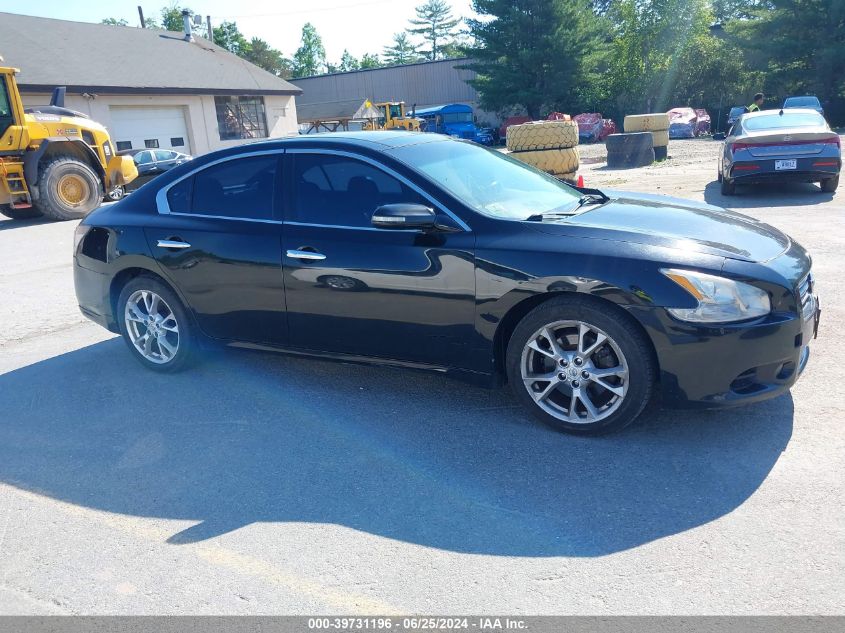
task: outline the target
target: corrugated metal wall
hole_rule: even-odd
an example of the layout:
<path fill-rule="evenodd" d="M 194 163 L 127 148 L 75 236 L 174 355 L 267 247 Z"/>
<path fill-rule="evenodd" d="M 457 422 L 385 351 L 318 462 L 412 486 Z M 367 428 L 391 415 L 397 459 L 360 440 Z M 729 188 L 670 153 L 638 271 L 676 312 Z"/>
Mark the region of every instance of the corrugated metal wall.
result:
<path fill-rule="evenodd" d="M 350 117 L 366 98 L 375 101 L 404 100 L 408 106 L 424 107 L 459 102 L 476 107 L 478 98 L 476 91 L 464 81 L 475 76 L 473 71 L 456 68 L 467 63 L 467 59 L 452 59 L 440 61 L 291 80 L 295 85 L 303 90 L 303 94 L 296 98 L 298 118 L 300 122 L 339 117 Z"/>

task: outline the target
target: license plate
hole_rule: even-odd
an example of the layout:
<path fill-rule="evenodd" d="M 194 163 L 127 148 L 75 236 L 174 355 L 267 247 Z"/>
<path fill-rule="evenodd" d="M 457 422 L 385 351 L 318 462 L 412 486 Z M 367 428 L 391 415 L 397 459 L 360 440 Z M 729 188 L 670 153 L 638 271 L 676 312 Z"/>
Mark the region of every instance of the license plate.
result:
<path fill-rule="evenodd" d="M 791 159 L 787 160 L 775 160 L 775 170 L 793 170 L 797 169 L 797 159 Z"/>

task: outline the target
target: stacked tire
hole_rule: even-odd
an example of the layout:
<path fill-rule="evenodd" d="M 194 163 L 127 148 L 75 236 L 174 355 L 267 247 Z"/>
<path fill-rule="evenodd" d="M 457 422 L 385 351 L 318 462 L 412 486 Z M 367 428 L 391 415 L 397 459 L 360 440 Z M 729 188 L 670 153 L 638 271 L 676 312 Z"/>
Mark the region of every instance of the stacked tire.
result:
<path fill-rule="evenodd" d="M 607 167 L 612 168 L 631 168 L 651 165 L 655 160 L 655 153 L 653 145 L 653 138 L 651 132 L 636 132 L 632 133 L 611 134 L 606 138 L 607 160 Z"/>
<path fill-rule="evenodd" d="M 650 132 L 652 135 L 652 143 L 656 160 L 664 160 L 668 157 L 669 129 L 669 117 L 667 113 L 649 113 L 651 114 L 629 115 L 624 118 L 624 130 L 626 133 L 641 132 Z"/>
<path fill-rule="evenodd" d="M 519 125 L 512 125 L 507 128 L 506 145 L 512 157 L 564 180 L 574 181 L 580 164 L 578 146 L 578 124 L 572 120 L 533 121 Z"/>

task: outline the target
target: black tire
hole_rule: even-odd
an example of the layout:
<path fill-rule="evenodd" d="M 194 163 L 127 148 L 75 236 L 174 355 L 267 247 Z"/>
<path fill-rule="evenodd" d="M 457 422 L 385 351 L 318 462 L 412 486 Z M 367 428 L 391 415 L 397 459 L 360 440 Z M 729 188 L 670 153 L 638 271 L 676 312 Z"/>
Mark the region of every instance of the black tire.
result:
<path fill-rule="evenodd" d="M 654 149 L 655 161 L 661 161 L 666 160 L 668 156 L 668 146 L 655 146 Z"/>
<path fill-rule="evenodd" d="M 616 308 L 588 297 L 570 295 L 551 299 L 535 308 L 522 319 L 515 329 L 509 341 L 506 354 L 506 368 L 508 380 L 517 399 L 531 411 L 539 420 L 557 430 L 571 433 L 593 435 L 607 433 L 621 429 L 633 422 L 642 411 L 650 399 L 656 382 L 657 368 L 650 342 L 628 315 Z M 564 420 L 548 412 L 536 403 L 522 377 L 523 351 L 538 331 L 545 326 L 561 321 L 579 321 L 601 330 L 611 339 L 621 352 L 627 364 L 626 392 L 614 410 L 595 422 L 578 423 Z M 590 356 L 608 352 L 610 342 L 599 346 Z M 565 398 L 565 392 L 557 392 L 560 396 Z"/>
<path fill-rule="evenodd" d="M 612 134 L 607 137 L 605 142 L 608 152 L 618 152 L 630 154 L 634 154 L 649 149 L 653 149 L 653 135 L 649 132 L 636 132 L 634 133 L 622 133 Z"/>
<path fill-rule="evenodd" d="M 834 193 L 837 189 L 839 182 L 839 174 L 836 177 L 824 180 L 820 184 L 822 192 L 829 193 Z"/>
<path fill-rule="evenodd" d="M 735 195 L 736 191 L 736 186 L 734 181 L 728 179 L 723 176 L 721 180 L 721 191 L 722 195 L 729 196 Z"/>
<path fill-rule="evenodd" d="M 607 157 L 607 167 L 614 168 L 624 169 L 640 167 L 649 165 L 653 163 L 655 159 L 655 154 L 653 149 L 649 148 L 648 149 L 640 150 L 633 152 L 615 151 L 609 151 Z"/>
<path fill-rule="evenodd" d="M 0 214 L 12 219 L 17 220 L 31 219 L 41 217 L 43 214 L 35 207 L 16 209 L 8 205 L 0 205 Z"/>
<path fill-rule="evenodd" d="M 33 192 L 34 203 L 43 214 L 52 219 L 61 221 L 79 219 L 83 218 L 100 205 L 104 195 L 100 179 L 90 166 L 73 157 L 65 156 L 60 156 L 46 162 L 40 167 L 38 182 Z M 69 203 L 59 195 L 59 186 L 61 181 L 68 176 L 76 176 L 84 186 L 79 203 Z"/>
<path fill-rule="evenodd" d="M 721 183 L 723 179 L 721 168 L 718 168 L 717 173 L 717 182 Z"/>
<path fill-rule="evenodd" d="M 115 317 L 124 340 L 133 356 L 145 367 L 154 371 L 165 373 L 177 372 L 189 366 L 194 360 L 197 347 L 196 333 L 192 321 L 178 296 L 166 285 L 152 276 L 142 275 L 131 279 L 122 289 L 117 302 Z M 172 313 L 178 328 L 178 336 L 175 354 L 165 362 L 155 362 L 145 357 L 133 342 L 130 326 L 125 315 L 127 303 L 138 292 L 143 291 L 154 293 L 163 301 L 168 311 Z M 157 342 L 152 343 L 151 352 L 155 353 Z M 158 347 L 160 355 L 162 347 Z"/>

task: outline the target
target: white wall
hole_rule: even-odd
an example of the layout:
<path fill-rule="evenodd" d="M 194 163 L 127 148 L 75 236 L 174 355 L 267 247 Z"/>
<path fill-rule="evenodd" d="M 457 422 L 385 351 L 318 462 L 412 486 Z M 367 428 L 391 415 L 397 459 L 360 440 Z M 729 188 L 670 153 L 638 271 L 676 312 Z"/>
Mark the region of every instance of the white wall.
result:
<path fill-rule="evenodd" d="M 215 150 L 238 145 L 252 140 L 238 140 L 220 141 L 213 96 L 199 95 L 112 95 L 98 95 L 92 99 L 76 95 L 66 95 L 65 106 L 89 115 L 93 119 L 110 129 L 111 123 L 110 106 L 180 106 L 185 108 L 190 147 L 194 155 L 200 155 Z M 264 96 L 268 131 L 270 138 L 298 135 L 295 100 L 293 96 Z M 49 103 L 50 94 L 22 93 L 25 106 L 42 105 Z"/>

